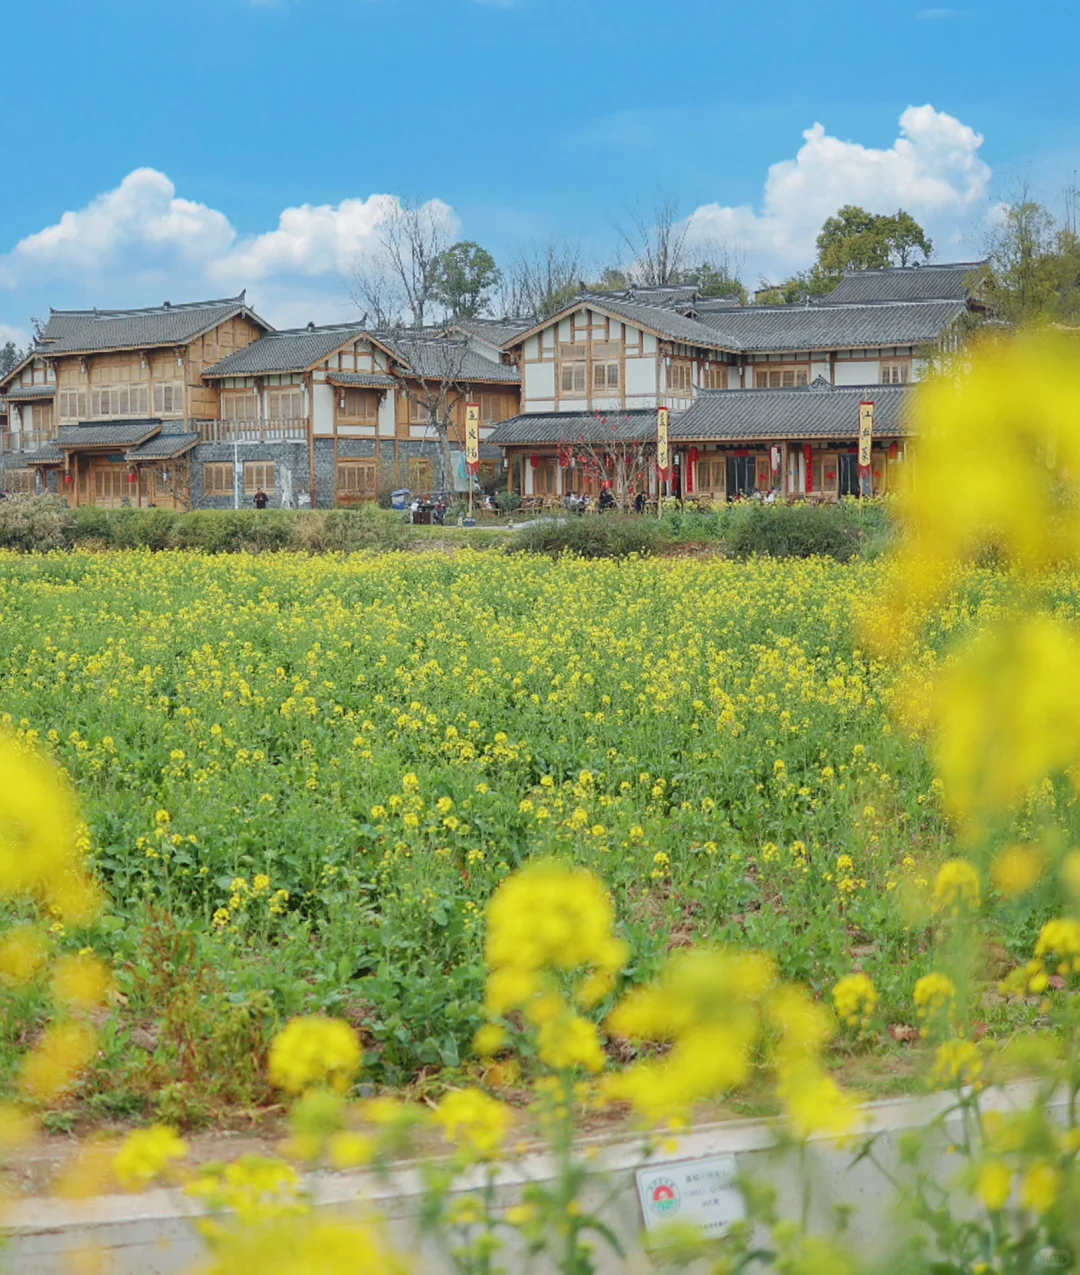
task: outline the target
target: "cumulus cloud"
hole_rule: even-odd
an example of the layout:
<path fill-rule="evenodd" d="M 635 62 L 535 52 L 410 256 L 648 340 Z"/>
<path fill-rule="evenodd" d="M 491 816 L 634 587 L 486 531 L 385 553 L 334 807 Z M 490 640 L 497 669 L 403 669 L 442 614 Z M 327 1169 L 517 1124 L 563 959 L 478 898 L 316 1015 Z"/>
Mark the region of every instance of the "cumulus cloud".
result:
<path fill-rule="evenodd" d="M 56 223 L 26 237 L 0 258 L 0 291 L 28 292 L 59 285 L 76 295 L 85 294 L 92 304 L 147 304 L 179 288 L 189 298 L 259 285 L 259 296 L 278 298 L 280 312 L 290 317 L 302 301 L 306 320 L 331 310 L 339 318 L 344 295 L 340 282 L 357 260 L 378 251 L 378 229 L 402 206 L 396 196 L 381 194 L 343 200 L 335 205 L 302 205 L 282 210 L 273 230 L 241 237 L 224 212 L 180 196 L 166 173 L 142 167 L 128 174 L 116 188 L 98 195 L 80 209 L 65 212 Z M 461 227 L 450 205 L 434 199 L 428 206 L 453 235 Z"/>
<path fill-rule="evenodd" d="M 928 106 L 908 107 L 901 116 L 899 135 L 890 147 L 878 149 L 830 136 L 819 122 L 803 134 L 804 142 L 795 157 L 770 166 L 760 207 L 711 204 L 699 207 L 690 218 L 690 239 L 719 239 L 738 246 L 750 264 L 760 270 L 778 272 L 803 267 L 814 257 L 816 235 L 825 219 L 845 204 L 857 204 L 877 213 L 892 213 L 902 206 L 925 225 L 942 242 L 955 243 L 958 232 L 983 205 L 992 171 L 979 155 L 984 137 L 952 116 Z"/>

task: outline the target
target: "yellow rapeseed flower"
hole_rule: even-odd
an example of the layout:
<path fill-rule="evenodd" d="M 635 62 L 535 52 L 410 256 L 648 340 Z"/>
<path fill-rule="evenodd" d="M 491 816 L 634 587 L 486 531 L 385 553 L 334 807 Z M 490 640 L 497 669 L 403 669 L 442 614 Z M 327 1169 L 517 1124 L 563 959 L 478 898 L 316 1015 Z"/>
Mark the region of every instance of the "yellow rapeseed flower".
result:
<path fill-rule="evenodd" d="M 338 1090 L 347 1089 L 361 1065 L 362 1053 L 356 1032 L 350 1025 L 340 1020 L 319 1016 L 292 1019 L 275 1037 L 271 1044 L 269 1059 L 270 1078 L 274 1084 L 290 1093 L 299 1094 L 313 1085 L 327 1084 Z"/>

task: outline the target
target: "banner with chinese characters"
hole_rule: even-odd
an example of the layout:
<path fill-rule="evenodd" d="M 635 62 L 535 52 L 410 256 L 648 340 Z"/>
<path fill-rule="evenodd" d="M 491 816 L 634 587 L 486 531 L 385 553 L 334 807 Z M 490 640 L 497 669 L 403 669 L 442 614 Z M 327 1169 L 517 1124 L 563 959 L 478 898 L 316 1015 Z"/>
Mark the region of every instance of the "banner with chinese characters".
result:
<path fill-rule="evenodd" d="M 669 428 L 669 409 L 661 406 L 658 410 L 657 431 L 657 466 L 662 478 L 666 478 L 670 467 Z"/>
<path fill-rule="evenodd" d="M 475 473 L 479 465 L 479 431 L 480 409 L 479 404 L 469 403 L 466 406 L 465 458 L 470 471 Z"/>
<path fill-rule="evenodd" d="M 861 469 L 868 470 L 872 462 L 872 450 L 875 404 L 871 401 L 865 401 L 860 404 L 859 413 L 859 443 L 858 462 Z"/>

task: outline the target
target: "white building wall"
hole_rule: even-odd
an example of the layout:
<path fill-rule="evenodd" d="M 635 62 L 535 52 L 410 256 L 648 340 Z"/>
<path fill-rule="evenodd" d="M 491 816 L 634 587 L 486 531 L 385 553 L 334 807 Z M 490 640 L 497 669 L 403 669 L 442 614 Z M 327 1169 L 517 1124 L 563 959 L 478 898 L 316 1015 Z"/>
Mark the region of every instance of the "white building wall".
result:
<path fill-rule="evenodd" d="M 554 362 L 524 364 L 523 371 L 523 398 L 528 405 L 536 399 L 553 403 L 555 396 L 555 384 L 556 366 Z"/>
<path fill-rule="evenodd" d="M 377 419 L 378 434 L 383 437 L 394 437 L 396 429 L 396 414 L 397 390 L 388 390 L 381 396 Z"/>
<path fill-rule="evenodd" d="M 655 399 L 657 392 L 657 361 L 654 355 L 646 359 L 642 357 L 634 358 L 628 357 L 625 362 L 626 376 L 626 394 L 628 398 L 633 397 L 650 396 Z"/>
<path fill-rule="evenodd" d="M 810 369 L 810 380 L 813 381 L 820 377 L 828 381 L 832 382 L 831 367 L 830 361 L 812 361 Z"/>
<path fill-rule="evenodd" d="M 325 382 L 312 384 L 312 418 L 313 432 L 317 435 L 328 435 L 334 432 L 334 388 Z"/>
<path fill-rule="evenodd" d="M 851 386 L 879 384 L 881 379 L 881 366 L 879 360 L 863 361 L 848 361 L 838 360 L 835 365 L 836 371 L 836 384 L 842 386 Z"/>

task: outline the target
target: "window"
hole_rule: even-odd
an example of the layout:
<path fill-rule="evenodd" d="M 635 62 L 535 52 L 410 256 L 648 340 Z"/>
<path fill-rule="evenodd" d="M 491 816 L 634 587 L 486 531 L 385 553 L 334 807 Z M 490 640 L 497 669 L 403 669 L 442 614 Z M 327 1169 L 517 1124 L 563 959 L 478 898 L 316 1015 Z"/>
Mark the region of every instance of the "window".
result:
<path fill-rule="evenodd" d="M 118 465 L 98 466 L 93 469 L 93 484 L 95 501 L 99 502 L 122 501 L 128 498 L 129 490 L 128 472 L 126 467 Z M 136 484 L 129 484 L 132 489 Z"/>
<path fill-rule="evenodd" d="M 87 418 L 87 392 L 82 389 L 59 390 L 58 397 L 58 411 L 60 420 L 82 420 Z"/>
<path fill-rule="evenodd" d="M 557 465 L 554 459 L 543 458 L 533 470 L 533 493 L 537 495 L 554 495 L 556 491 L 557 478 L 556 480 Z"/>
<path fill-rule="evenodd" d="M 149 387 L 145 385 L 100 386 L 91 391 L 91 414 L 96 419 L 100 418 L 119 417 L 146 418 L 149 413 Z"/>
<path fill-rule="evenodd" d="M 907 384 L 910 378 L 910 363 L 906 360 L 901 361 L 883 361 L 881 365 L 881 383 L 887 385 Z"/>
<path fill-rule="evenodd" d="M 408 462 L 408 485 L 411 492 L 418 493 L 424 493 L 430 491 L 431 471 L 430 462 L 425 458 L 411 458 Z"/>
<path fill-rule="evenodd" d="M 562 485 L 564 494 L 581 494 L 587 490 L 587 483 L 585 470 L 578 465 L 562 469 Z"/>
<path fill-rule="evenodd" d="M 34 470 L 27 468 L 25 469 L 8 469 L 3 476 L 4 489 L 13 494 L 33 494 L 36 490 L 36 483 Z"/>
<path fill-rule="evenodd" d="M 39 442 L 55 437 L 55 431 L 53 427 L 53 404 L 48 402 L 38 402 L 33 404 L 32 413 L 32 427 L 31 438 Z"/>
<path fill-rule="evenodd" d="M 377 420 L 378 406 L 378 396 L 376 392 L 368 389 L 346 388 L 338 390 L 338 408 L 339 416 L 342 420 L 373 422 Z"/>
<path fill-rule="evenodd" d="M 209 463 L 204 466 L 203 475 L 203 488 L 205 496 L 232 496 L 234 492 L 234 469 L 232 461 L 225 463 Z"/>
<path fill-rule="evenodd" d="M 560 387 L 563 394 L 585 395 L 588 382 L 587 373 L 587 345 L 583 343 L 560 343 L 559 348 L 560 372 Z"/>
<path fill-rule="evenodd" d="M 270 461 L 244 461 L 243 465 L 244 495 L 254 495 L 260 488 L 269 494 L 274 493 L 275 483 L 275 463 Z"/>
<path fill-rule="evenodd" d="M 698 489 L 704 492 L 719 492 L 724 490 L 725 484 L 726 461 L 723 457 L 698 460 L 696 468 Z"/>
<path fill-rule="evenodd" d="M 593 387 L 596 392 L 603 393 L 612 389 L 617 390 L 619 385 L 619 362 L 593 362 Z"/>
<path fill-rule="evenodd" d="M 754 388 L 767 388 L 774 389 L 804 387 L 808 385 L 809 379 L 808 369 L 802 366 L 788 367 L 776 367 L 757 364 L 754 369 Z"/>
<path fill-rule="evenodd" d="M 245 391 L 236 393 L 222 393 L 221 398 L 221 408 L 222 420 L 230 422 L 255 422 L 257 418 L 257 399 L 254 393 Z"/>
<path fill-rule="evenodd" d="M 680 396 L 688 396 L 692 394 L 692 370 L 690 362 L 685 360 L 673 360 L 668 368 L 667 383 L 668 393 Z"/>
<path fill-rule="evenodd" d="M 285 388 L 281 389 L 272 389 L 267 392 L 267 415 L 271 421 L 303 421 L 305 418 L 303 390 L 299 388 Z"/>
<path fill-rule="evenodd" d="M 427 403 L 410 398 L 409 401 L 409 424 L 426 425 L 430 423 L 430 411 Z"/>
<path fill-rule="evenodd" d="M 714 391 L 728 388 L 728 370 L 726 365 L 717 363 L 711 363 L 703 372 L 703 387 Z"/>
<path fill-rule="evenodd" d="M 336 489 L 339 496 L 356 499 L 372 499 L 377 495 L 376 472 L 376 462 L 372 460 L 344 460 L 338 462 L 336 473 Z"/>
<path fill-rule="evenodd" d="M 154 411 L 156 415 L 182 415 L 184 408 L 184 387 L 183 382 L 169 382 L 154 385 Z"/>
<path fill-rule="evenodd" d="M 507 406 L 507 396 L 491 393 L 481 393 L 480 398 L 480 417 L 481 423 L 495 424 L 507 419 L 512 413 L 512 409 Z"/>
<path fill-rule="evenodd" d="M 757 479 L 757 465 L 755 457 L 747 456 L 729 455 L 726 460 L 727 468 L 727 495 L 729 499 L 737 495 L 749 495 L 756 489 Z"/>

